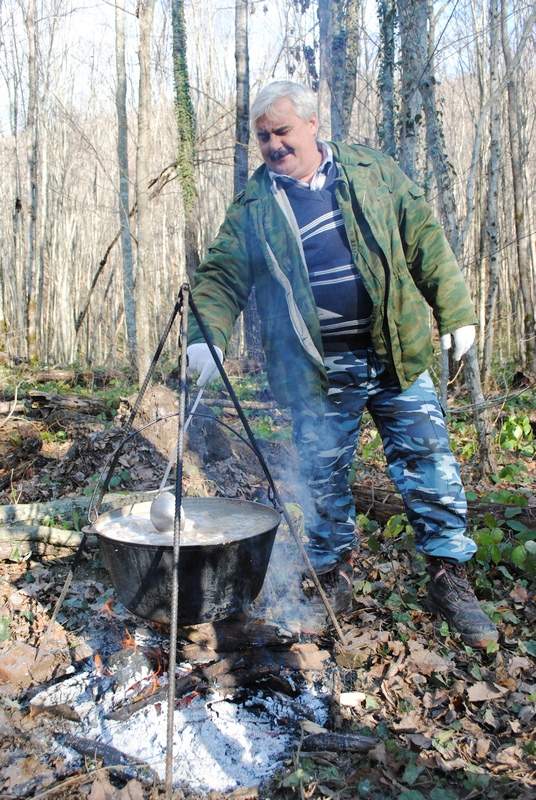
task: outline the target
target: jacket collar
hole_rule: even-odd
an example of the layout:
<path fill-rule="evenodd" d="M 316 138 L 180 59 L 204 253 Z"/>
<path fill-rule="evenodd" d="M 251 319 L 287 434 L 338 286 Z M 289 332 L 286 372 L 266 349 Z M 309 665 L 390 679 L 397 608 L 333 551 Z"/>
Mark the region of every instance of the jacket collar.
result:
<path fill-rule="evenodd" d="M 351 146 L 342 143 L 328 142 L 333 154 L 335 162 L 341 166 L 346 173 L 346 167 L 355 170 L 354 176 L 358 183 L 367 183 L 367 173 L 361 173 L 357 168 L 362 166 L 366 167 L 371 165 L 375 159 L 372 151 L 367 147 L 359 145 Z M 272 195 L 272 183 L 267 166 L 263 164 L 254 171 L 247 184 L 244 191 L 244 202 L 249 202 Z"/>

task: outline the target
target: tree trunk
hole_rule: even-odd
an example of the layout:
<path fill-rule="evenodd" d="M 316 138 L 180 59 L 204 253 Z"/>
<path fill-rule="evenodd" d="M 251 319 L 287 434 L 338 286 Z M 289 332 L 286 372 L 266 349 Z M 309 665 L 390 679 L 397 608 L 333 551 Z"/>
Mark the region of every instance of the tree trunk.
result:
<path fill-rule="evenodd" d="M 489 420 L 489 412 L 476 408 L 473 413 L 475 426 L 479 444 L 479 470 L 482 477 L 488 476 L 496 472 L 497 468 L 493 442 L 493 428 Z M 465 379 L 471 391 L 471 400 L 473 404 L 483 404 L 485 400 L 482 389 L 476 348 L 474 344 L 465 357 Z"/>
<path fill-rule="evenodd" d="M 426 138 L 428 155 L 432 162 L 437 188 L 437 195 L 440 214 L 447 238 L 454 253 L 458 256 L 460 243 L 454 189 L 453 172 L 447 155 L 440 114 L 437 107 L 436 84 L 433 59 L 434 43 L 432 39 L 432 25 L 433 5 L 430 0 L 426 0 L 426 10 L 430 34 L 430 39 L 425 42 L 421 36 L 416 37 L 416 45 L 423 47 L 422 51 L 414 51 L 414 58 L 417 64 L 422 64 L 418 88 L 421 94 L 426 122 Z M 495 468 L 493 448 L 493 427 L 490 422 L 489 410 L 476 408 L 474 414 L 479 444 L 479 464 L 483 475 L 487 474 Z M 478 404 L 483 400 L 476 348 L 472 347 L 466 358 L 465 376 L 473 404 Z M 448 379 L 448 356 L 442 360 L 441 369 L 442 401 L 446 404 L 446 391 Z"/>
<path fill-rule="evenodd" d="M 38 67 L 37 60 L 38 26 L 36 0 L 28 0 L 28 7 L 25 17 L 25 22 L 28 40 L 28 101 L 26 125 L 28 140 L 28 168 L 29 190 L 28 195 L 29 205 L 27 235 L 26 292 L 26 334 L 28 359 L 35 362 L 38 356 L 37 343 L 37 322 L 38 316 L 36 300 L 36 290 L 38 267 L 37 225 L 38 203 L 38 167 L 39 151 L 38 110 Z"/>
<path fill-rule="evenodd" d="M 358 50 L 358 22 L 359 0 L 332 0 L 330 7 L 331 19 L 331 81 L 330 85 L 331 93 L 331 120 L 332 136 L 334 140 L 343 140 L 347 138 L 350 124 L 355 93 Z"/>
<path fill-rule="evenodd" d="M 400 30 L 401 74 L 401 103 L 399 149 L 399 163 L 404 172 L 413 180 L 417 180 L 417 150 L 419 131 L 422 121 L 422 100 L 420 90 L 420 84 L 425 66 L 427 53 L 427 0 L 397 0 L 398 14 Z"/>
<path fill-rule="evenodd" d="M 344 74 L 344 79 L 342 93 L 342 120 L 341 139 L 346 140 L 349 134 L 356 91 L 356 81 L 359 52 L 359 8 L 360 0 L 347 0 L 345 20 L 346 28 L 346 40 Z"/>
<path fill-rule="evenodd" d="M 422 99 L 426 123 L 426 139 L 428 155 L 432 163 L 434 175 L 437 187 L 437 197 L 440 217 L 449 243 L 456 257 L 459 255 L 459 233 L 457 221 L 454 189 L 455 175 L 453 168 L 447 156 L 441 114 L 438 108 L 435 88 L 436 82 L 434 72 L 433 57 L 427 55 L 419 87 Z M 427 0 L 429 21 L 433 14 L 433 7 L 431 1 Z M 433 40 L 429 44 L 428 51 L 433 52 Z"/>
<path fill-rule="evenodd" d="M 395 97 L 394 80 L 395 58 L 395 39 L 396 7 L 395 0 L 378 0 L 377 4 L 380 29 L 380 63 L 378 73 L 378 84 L 381 107 L 381 122 L 378 133 L 381 149 L 393 158 L 396 153 L 395 123 Z"/>
<path fill-rule="evenodd" d="M 119 189 L 118 193 L 123 271 L 123 298 L 127 336 L 128 356 L 131 366 L 135 367 L 137 363 L 136 308 L 134 289 L 134 269 L 129 214 L 130 205 L 129 196 L 128 125 L 127 121 L 126 98 L 125 34 L 124 11 L 117 5 L 115 9 L 116 61 L 117 84 L 116 89 L 116 108 L 118 129 L 117 142 L 117 150 L 119 174 Z"/>
<path fill-rule="evenodd" d="M 175 110 L 177 125 L 178 144 L 177 171 L 181 187 L 185 218 L 184 228 L 186 272 L 191 279 L 199 263 L 199 256 L 197 244 L 197 221 L 195 211 L 197 196 L 194 167 L 195 157 L 195 138 L 196 132 L 195 115 L 191 97 L 186 54 L 186 31 L 184 15 L 184 0 L 171 0 L 173 41 L 172 46 L 175 98 Z"/>
<path fill-rule="evenodd" d="M 509 136 L 514 208 L 514 224 L 516 239 L 516 253 L 521 292 L 520 295 L 523 305 L 525 348 L 521 348 L 520 356 L 524 357 L 529 370 L 536 372 L 536 357 L 535 318 L 530 289 L 531 281 L 530 241 L 525 210 L 525 191 L 522 161 L 522 122 L 519 110 L 521 106 L 518 88 L 519 72 L 512 67 L 513 59 L 506 22 L 506 0 L 501 0 L 501 26 L 502 48 L 507 72 L 509 76 L 507 87 L 508 110 L 507 115 Z"/>
<path fill-rule="evenodd" d="M 490 114 L 490 134 L 486 212 L 486 251 L 489 279 L 486 303 L 486 325 L 482 371 L 482 381 L 485 388 L 490 383 L 494 340 L 494 321 L 497 304 L 499 281 L 500 254 L 499 250 L 500 242 L 498 207 L 498 192 L 501 154 L 500 135 L 500 101 L 493 103 Z M 499 0 L 489 0 L 489 51 L 490 91 L 492 95 L 498 94 L 499 79 L 498 72 L 498 40 L 500 28 Z"/>
<path fill-rule="evenodd" d="M 151 112 L 151 38 L 155 0 L 140 0 L 138 7 L 140 28 L 139 41 L 139 68 L 138 135 L 136 165 L 137 229 L 136 313 L 137 349 L 137 364 L 138 382 L 142 382 L 148 370 L 150 362 L 150 333 L 149 329 L 150 307 L 148 274 L 150 265 L 151 221 L 148 186 L 150 178 L 149 156 L 151 151 L 150 136 Z"/>
<path fill-rule="evenodd" d="M 244 189 L 248 178 L 249 110 L 249 62 L 248 29 L 249 0 L 235 0 L 235 52 L 236 74 L 236 108 L 234 162 L 234 191 L 235 195 Z M 255 294 L 253 291 L 243 315 L 244 335 L 246 356 L 253 357 L 259 354 L 259 332 L 260 326 L 255 299 Z"/>
<path fill-rule="evenodd" d="M 321 137 L 325 139 L 332 139 L 331 113 L 331 99 L 332 67 L 331 52 L 332 30 L 331 0 L 318 0 L 319 38 L 319 86 L 318 97 L 320 128 L 319 132 Z"/>
<path fill-rule="evenodd" d="M 249 69 L 248 26 L 249 0 L 235 0 L 235 52 L 236 74 L 236 113 L 234 159 L 234 193 L 236 194 L 244 189 L 248 176 L 249 115 Z"/>

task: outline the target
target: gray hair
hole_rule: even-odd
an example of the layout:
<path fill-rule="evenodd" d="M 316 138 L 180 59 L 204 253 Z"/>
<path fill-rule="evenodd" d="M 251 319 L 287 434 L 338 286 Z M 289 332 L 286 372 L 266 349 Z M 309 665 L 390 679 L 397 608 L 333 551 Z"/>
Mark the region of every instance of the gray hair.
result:
<path fill-rule="evenodd" d="M 257 95 L 251 107 L 250 117 L 252 127 L 260 117 L 271 113 L 274 103 L 282 98 L 287 98 L 292 102 L 297 116 L 308 121 L 313 115 L 317 114 L 317 97 L 309 87 L 290 81 L 275 81 L 262 88 Z"/>

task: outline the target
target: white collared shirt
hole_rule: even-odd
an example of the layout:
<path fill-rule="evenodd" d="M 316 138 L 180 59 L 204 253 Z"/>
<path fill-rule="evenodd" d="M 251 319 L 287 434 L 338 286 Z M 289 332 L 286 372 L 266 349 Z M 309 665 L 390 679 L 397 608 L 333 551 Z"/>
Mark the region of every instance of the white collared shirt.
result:
<path fill-rule="evenodd" d="M 333 155 L 331 147 L 325 142 L 318 140 L 318 145 L 322 156 L 322 160 L 312 179 L 309 183 L 293 177 L 268 170 L 271 180 L 276 181 L 281 178 L 287 181 L 292 182 L 304 188 L 308 188 L 313 191 L 324 188 L 328 171 L 333 162 Z"/>

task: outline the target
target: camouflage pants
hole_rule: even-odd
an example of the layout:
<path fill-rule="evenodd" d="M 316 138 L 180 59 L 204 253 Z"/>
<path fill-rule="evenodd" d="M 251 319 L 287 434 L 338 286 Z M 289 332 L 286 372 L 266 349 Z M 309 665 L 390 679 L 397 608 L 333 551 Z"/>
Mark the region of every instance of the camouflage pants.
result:
<path fill-rule="evenodd" d="M 427 555 L 447 557 L 462 562 L 470 559 L 476 550 L 475 542 L 465 535 L 467 506 L 458 465 L 451 452 L 443 415 L 431 378 L 427 372 L 421 374 L 411 387 L 404 391 L 388 376 L 372 350 L 361 350 L 324 357 L 329 379 L 328 397 L 325 403 L 304 405 L 293 410 L 294 439 L 299 453 L 303 476 L 308 489 L 308 499 L 302 496 L 309 539 L 309 554 L 315 567 L 322 571 L 335 564 L 345 553 L 356 545 L 355 526 L 355 508 L 348 480 L 357 445 L 362 414 L 365 408 L 370 412 L 381 436 L 390 476 L 403 498 L 408 518 L 415 532 L 417 550 Z"/>

